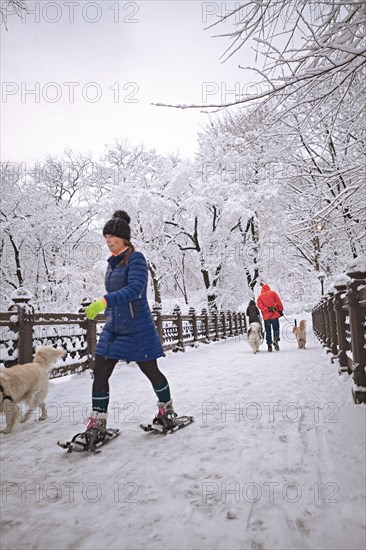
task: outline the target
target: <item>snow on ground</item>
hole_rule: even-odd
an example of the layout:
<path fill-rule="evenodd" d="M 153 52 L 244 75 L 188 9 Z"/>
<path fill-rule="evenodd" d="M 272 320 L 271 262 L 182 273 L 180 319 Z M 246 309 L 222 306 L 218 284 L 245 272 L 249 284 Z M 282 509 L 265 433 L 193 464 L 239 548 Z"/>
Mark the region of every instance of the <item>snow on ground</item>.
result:
<path fill-rule="evenodd" d="M 365 406 L 352 403 L 351 379 L 339 372 L 311 333 L 306 351 L 297 349 L 286 321 L 282 320 L 281 352 L 269 354 L 263 345 L 259 354 L 253 355 L 246 341 L 241 338 L 204 345 L 176 354 L 171 353 L 159 363 L 170 382 L 177 412 L 195 415 L 195 423 L 172 435 L 145 434 L 138 427 L 140 422 L 150 421 L 155 412 L 155 397 L 148 382 L 134 364 L 117 366 L 111 381 L 110 427 L 121 427 L 122 435 L 103 448 L 100 454 L 68 454 L 56 445 L 57 439 L 68 439 L 81 428 L 90 403 L 91 379 L 89 372 L 52 381 L 48 397 L 49 419 L 42 423 L 35 422 L 35 417 L 9 435 L 1 434 L 1 546 L 3 550 L 44 549 L 64 550 L 125 549 L 365 549 L 365 508 Z"/>

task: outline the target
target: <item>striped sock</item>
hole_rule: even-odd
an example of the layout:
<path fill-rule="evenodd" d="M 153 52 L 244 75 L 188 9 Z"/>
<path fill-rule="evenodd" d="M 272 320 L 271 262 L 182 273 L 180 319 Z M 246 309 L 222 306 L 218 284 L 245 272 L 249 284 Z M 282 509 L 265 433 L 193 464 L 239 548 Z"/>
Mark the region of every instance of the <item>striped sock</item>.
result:
<path fill-rule="evenodd" d="M 93 394 L 92 399 L 92 407 L 93 411 L 103 412 L 107 412 L 109 401 L 109 394 L 104 394 L 106 393 L 100 394 Z"/>
<path fill-rule="evenodd" d="M 159 402 L 167 403 L 171 398 L 169 385 L 167 380 L 165 377 L 165 380 L 161 382 L 158 386 L 153 386 L 153 388 L 158 398 Z"/>

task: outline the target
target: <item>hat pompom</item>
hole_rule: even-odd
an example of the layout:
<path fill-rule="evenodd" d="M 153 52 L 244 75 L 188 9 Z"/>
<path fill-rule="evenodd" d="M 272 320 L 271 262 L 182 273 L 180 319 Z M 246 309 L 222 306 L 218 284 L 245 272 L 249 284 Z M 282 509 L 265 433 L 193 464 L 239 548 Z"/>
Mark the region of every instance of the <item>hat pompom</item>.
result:
<path fill-rule="evenodd" d="M 130 224 L 131 219 L 130 217 L 125 211 L 121 210 L 116 210 L 118 211 L 115 211 L 112 217 L 112 219 L 123 219 L 128 224 Z"/>

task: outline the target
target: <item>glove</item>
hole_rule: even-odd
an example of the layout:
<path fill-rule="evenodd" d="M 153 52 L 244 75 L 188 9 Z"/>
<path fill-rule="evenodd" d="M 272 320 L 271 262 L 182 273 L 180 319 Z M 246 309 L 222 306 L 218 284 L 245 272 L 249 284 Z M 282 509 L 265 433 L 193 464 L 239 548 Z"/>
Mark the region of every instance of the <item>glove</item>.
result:
<path fill-rule="evenodd" d="M 281 317 L 284 315 L 283 312 L 284 311 L 279 311 L 280 318 Z"/>
<path fill-rule="evenodd" d="M 89 305 L 85 311 L 85 315 L 87 319 L 93 320 L 97 315 L 106 309 L 107 305 L 105 298 L 101 298 L 93 302 Z"/>

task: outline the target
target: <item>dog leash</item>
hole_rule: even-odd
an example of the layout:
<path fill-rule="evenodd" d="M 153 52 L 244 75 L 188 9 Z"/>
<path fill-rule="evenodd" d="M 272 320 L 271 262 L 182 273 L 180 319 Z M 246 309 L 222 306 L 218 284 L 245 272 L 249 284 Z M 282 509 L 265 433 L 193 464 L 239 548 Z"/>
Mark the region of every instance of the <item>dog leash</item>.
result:
<path fill-rule="evenodd" d="M 290 324 L 294 327 L 298 326 L 288 320 L 286 316 L 283 314 L 282 317 Z"/>
<path fill-rule="evenodd" d="M 282 317 L 290 324 L 295 327 L 298 325 L 294 324 L 288 320 L 286 316 L 282 313 Z M 271 311 L 272 312 L 272 316 L 268 319 L 272 320 L 273 318 L 273 314 L 277 312 L 276 306 L 274 306 L 275 308 L 273 312 Z M 269 308 L 268 309 L 270 312 Z"/>

